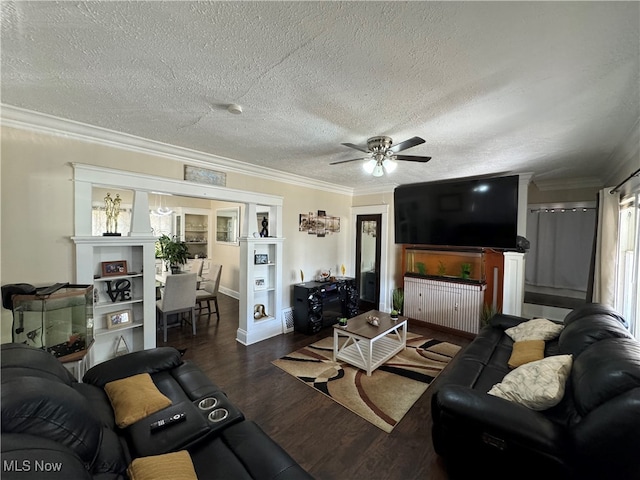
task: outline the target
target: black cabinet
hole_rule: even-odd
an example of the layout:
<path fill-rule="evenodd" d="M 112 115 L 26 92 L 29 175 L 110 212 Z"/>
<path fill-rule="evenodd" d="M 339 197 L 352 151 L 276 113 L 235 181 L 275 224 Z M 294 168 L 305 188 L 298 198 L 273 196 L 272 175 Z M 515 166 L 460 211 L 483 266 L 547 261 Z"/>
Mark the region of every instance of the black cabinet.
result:
<path fill-rule="evenodd" d="M 346 277 L 334 281 L 324 282 L 306 282 L 294 286 L 294 329 L 305 334 L 312 334 L 336 323 L 340 317 L 350 318 L 358 314 L 358 294 L 354 279 Z"/>

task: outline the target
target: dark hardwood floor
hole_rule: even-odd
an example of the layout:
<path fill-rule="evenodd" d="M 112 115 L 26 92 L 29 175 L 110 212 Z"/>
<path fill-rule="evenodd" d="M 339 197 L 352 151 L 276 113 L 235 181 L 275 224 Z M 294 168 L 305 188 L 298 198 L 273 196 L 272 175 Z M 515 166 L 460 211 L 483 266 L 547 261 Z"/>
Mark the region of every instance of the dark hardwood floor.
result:
<path fill-rule="evenodd" d="M 193 362 L 203 369 L 215 384 L 221 387 L 247 418 L 256 422 L 304 468 L 318 480 L 342 479 L 393 480 L 421 479 L 438 480 L 448 478 L 442 463 L 434 452 L 431 439 L 430 396 L 431 388 L 420 398 L 389 435 L 343 407 L 272 365 L 271 361 L 333 333 L 328 328 L 318 334 L 310 336 L 295 332 L 275 337 L 246 347 L 235 340 L 238 326 L 239 301 L 221 294 L 219 300 L 221 315 L 220 323 L 213 314 L 208 325 L 206 316 L 200 317 L 197 326 L 197 335 L 193 337 L 189 326 L 170 329 L 167 343 L 158 335 L 158 346 L 166 345 L 187 349 L 184 358 Z M 465 346 L 470 341 L 466 338 L 412 324 L 409 331 Z"/>

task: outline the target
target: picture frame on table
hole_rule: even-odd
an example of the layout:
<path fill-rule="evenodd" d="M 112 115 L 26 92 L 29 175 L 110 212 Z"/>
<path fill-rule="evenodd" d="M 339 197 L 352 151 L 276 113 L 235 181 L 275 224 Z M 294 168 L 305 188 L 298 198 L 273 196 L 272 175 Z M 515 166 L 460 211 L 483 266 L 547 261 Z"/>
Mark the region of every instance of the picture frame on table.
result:
<path fill-rule="evenodd" d="M 116 261 L 111 261 L 101 262 L 102 277 L 111 276 L 124 275 L 128 273 L 126 260 L 120 260 Z"/>
<path fill-rule="evenodd" d="M 267 287 L 266 283 L 266 279 L 263 277 L 256 277 L 254 280 L 254 289 L 257 290 L 265 290 Z"/>
<path fill-rule="evenodd" d="M 122 310 L 111 312 L 106 315 L 107 321 L 107 329 L 113 329 L 122 328 L 132 324 L 133 322 L 133 314 L 131 309 Z"/>
<path fill-rule="evenodd" d="M 254 264 L 258 265 L 259 264 L 268 264 L 269 262 L 268 254 L 255 254 L 254 257 Z"/>

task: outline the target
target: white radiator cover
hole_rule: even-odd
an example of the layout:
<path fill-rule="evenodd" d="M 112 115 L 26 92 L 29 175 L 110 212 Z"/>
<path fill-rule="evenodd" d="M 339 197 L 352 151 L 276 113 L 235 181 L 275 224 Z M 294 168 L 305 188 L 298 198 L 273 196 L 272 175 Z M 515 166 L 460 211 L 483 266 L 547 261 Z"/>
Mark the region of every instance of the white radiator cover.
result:
<path fill-rule="evenodd" d="M 411 277 L 404 277 L 404 315 L 410 318 L 461 331 L 475 334 L 479 332 L 482 311 L 484 299 L 485 284 L 470 284 Z"/>

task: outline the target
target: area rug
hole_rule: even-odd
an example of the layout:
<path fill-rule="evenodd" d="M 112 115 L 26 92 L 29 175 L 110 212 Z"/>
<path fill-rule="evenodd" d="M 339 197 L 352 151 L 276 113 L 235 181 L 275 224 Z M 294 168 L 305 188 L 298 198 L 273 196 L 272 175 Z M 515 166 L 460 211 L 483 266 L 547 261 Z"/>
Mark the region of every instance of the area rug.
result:
<path fill-rule="evenodd" d="M 386 432 L 390 433 L 448 363 L 459 351 L 461 347 L 453 344 L 407 332 L 407 348 L 378 368 L 368 377 L 364 371 L 343 362 L 333 362 L 333 337 L 328 337 L 271 362 L 276 366 L 317 390 Z"/>

